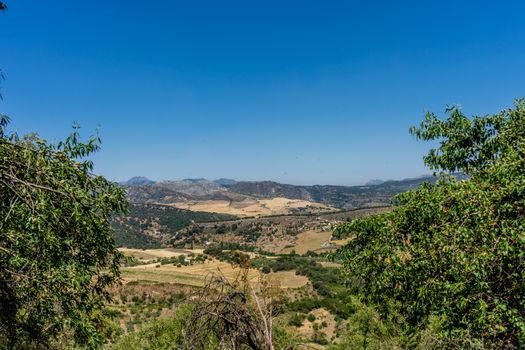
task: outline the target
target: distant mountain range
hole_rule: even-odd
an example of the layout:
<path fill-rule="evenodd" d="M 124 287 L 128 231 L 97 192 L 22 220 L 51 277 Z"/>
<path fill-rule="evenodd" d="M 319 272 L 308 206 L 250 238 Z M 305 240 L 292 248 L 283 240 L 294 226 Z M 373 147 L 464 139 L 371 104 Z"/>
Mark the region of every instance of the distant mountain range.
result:
<path fill-rule="evenodd" d="M 171 204 L 191 200 L 207 200 L 216 199 L 234 201 L 241 201 L 250 198 L 270 198 L 281 197 L 304 200 L 321 203 L 341 209 L 350 209 L 354 208 L 389 204 L 394 196 L 399 193 L 416 188 L 423 182 L 435 182 L 436 178 L 432 176 L 423 176 L 416 178 L 411 178 L 397 181 L 391 180 L 385 181 L 373 180 L 362 186 L 315 185 L 311 186 L 302 186 L 287 184 L 283 184 L 271 181 L 237 181 L 229 179 L 220 179 L 213 181 L 202 179 L 187 179 L 176 181 L 167 181 L 155 182 L 143 177 L 135 177 L 121 184 L 127 191 L 130 201 L 136 203 L 150 203 Z"/>
<path fill-rule="evenodd" d="M 135 186 L 155 184 L 156 182 L 145 177 L 139 176 L 135 176 L 126 181 L 119 182 L 122 186 Z M 232 179 L 224 178 L 221 178 L 211 181 L 221 186 L 230 186 L 234 185 L 237 181 Z M 170 182 L 196 183 L 211 182 L 204 178 L 190 178 L 177 181 L 167 181 Z"/>
<path fill-rule="evenodd" d="M 392 180 L 361 186 L 314 185 L 312 186 L 301 186 L 282 184 L 270 181 L 254 182 L 239 182 L 228 188 L 234 192 L 264 198 L 283 197 L 294 199 L 302 199 L 321 203 L 342 209 L 347 209 L 370 206 L 389 204 L 394 196 L 399 193 L 416 188 L 423 182 L 435 182 L 436 178 L 432 176 L 421 177 L 401 180 L 397 181 Z"/>

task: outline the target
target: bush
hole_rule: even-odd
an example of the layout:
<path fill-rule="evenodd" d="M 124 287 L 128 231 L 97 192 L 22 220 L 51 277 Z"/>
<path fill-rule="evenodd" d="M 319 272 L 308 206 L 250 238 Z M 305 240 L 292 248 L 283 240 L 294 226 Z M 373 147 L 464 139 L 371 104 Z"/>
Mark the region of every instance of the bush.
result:
<path fill-rule="evenodd" d="M 288 324 L 291 326 L 297 327 L 301 327 L 303 323 L 304 317 L 304 315 L 294 312 L 290 317 Z"/>
<path fill-rule="evenodd" d="M 328 343 L 328 341 L 325 334 L 319 331 L 315 331 L 312 337 L 312 341 L 318 344 L 323 345 L 327 345 Z"/>
<path fill-rule="evenodd" d="M 352 301 L 354 312 L 348 320 L 347 326 L 347 330 L 342 334 L 340 343 L 329 347 L 330 350 L 394 350 L 401 349 L 401 330 L 403 322 L 402 318 L 396 317 L 394 313 L 391 314 L 391 318 L 385 321 L 375 309 L 360 302 L 356 297 L 352 297 Z"/>

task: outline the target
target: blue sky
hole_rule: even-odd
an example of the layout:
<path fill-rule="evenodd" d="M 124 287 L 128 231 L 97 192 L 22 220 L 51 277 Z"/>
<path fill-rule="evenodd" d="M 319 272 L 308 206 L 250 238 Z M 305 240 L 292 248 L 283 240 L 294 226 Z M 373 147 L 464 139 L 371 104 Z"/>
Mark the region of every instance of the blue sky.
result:
<path fill-rule="evenodd" d="M 525 96 L 525 3 L 521 1 L 219 1 L 41 1 L 5 0 L 10 9 L 0 16 L 0 64 L 6 78 L 1 87 L 4 101 L 0 103 L 0 111 L 12 117 L 11 130 L 21 133 L 36 131 L 49 140 L 59 140 L 68 134 L 73 121 L 79 122 L 86 137 L 99 126 L 104 148 L 94 158 L 97 172 L 117 181 L 139 174 L 158 180 L 193 177 L 271 180 L 301 184 L 359 184 L 371 179 L 406 178 L 428 173 L 421 161 L 429 146 L 414 140 L 407 132 L 409 126 L 418 123 L 428 110 L 442 113 L 446 104 L 461 104 L 467 114 L 487 114 L 511 105 L 514 98 Z"/>

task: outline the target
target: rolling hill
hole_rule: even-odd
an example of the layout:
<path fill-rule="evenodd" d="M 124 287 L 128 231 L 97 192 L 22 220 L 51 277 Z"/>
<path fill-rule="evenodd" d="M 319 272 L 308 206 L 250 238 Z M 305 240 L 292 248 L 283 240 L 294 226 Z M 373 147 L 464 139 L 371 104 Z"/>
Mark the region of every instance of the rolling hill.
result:
<path fill-rule="evenodd" d="M 364 186 L 348 186 L 326 185 L 299 186 L 268 181 L 252 182 L 241 181 L 229 187 L 230 191 L 251 196 L 265 198 L 284 197 L 292 199 L 299 199 L 322 203 L 328 205 L 341 209 L 349 209 L 363 207 L 389 204 L 392 198 L 397 194 L 417 187 L 424 182 L 435 182 L 436 178 L 432 176 L 422 176 L 424 177 L 413 178 L 396 181 L 392 180 L 383 182 L 377 181 Z"/>
<path fill-rule="evenodd" d="M 191 209 L 194 205 L 202 210 L 202 202 L 206 201 L 207 206 L 213 209 L 214 204 L 230 206 L 234 208 L 242 207 L 257 201 L 280 198 L 305 201 L 307 207 L 309 203 L 317 203 L 343 210 L 382 205 L 388 205 L 396 194 L 418 187 L 422 182 L 435 182 L 436 178 L 432 175 L 395 181 L 391 180 L 385 181 L 374 180 L 362 186 L 319 185 L 303 186 L 288 184 L 283 184 L 271 181 L 237 181 L 226 179 L 211 181 L 204 179 L 188 179 L 177 181 L 166 181 L 133 185 L 128 184 L 141 181 L 127 181 L 125 187 L 131 202 L 136 203 L 156 203 L 172 205 Z"/>
<path fill-rule="evenodd" d="M 199 212 L 187 210 L 156 204 L 131 204 L 127 215 L 122 215 L 112 219 L 113 236 L 118 247 L 147 248 L 159 248 L 168 239 L 175 239 L 181 230 L 188 227 L 192 224 L 234 219 L 236 218 L 230 215 L 205 212 Z"/>

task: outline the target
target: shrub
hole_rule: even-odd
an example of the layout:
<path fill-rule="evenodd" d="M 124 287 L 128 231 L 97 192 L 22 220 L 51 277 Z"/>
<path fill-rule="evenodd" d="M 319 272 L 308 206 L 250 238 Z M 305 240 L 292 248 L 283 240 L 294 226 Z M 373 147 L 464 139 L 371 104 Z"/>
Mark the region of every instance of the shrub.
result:
<path fill-rule="evenodd" d="M 347 329 L 341 336 L 341 340 L 339 344 L 329 347 L 330 350 L 394 350 L 401 349 L 401 331 L 403 320 L 397 317 L 392 313 L 391 318 L 387 320 L 383 320 L 377 310 L 360 302 L 356 297 L 352 297 L 352 301 L 354 312 L 348 320 Z"/>
<path fill-rule="evenodd" d="M 301 327 L 303 323 L 304 317 L 305 316 L 296 312 L 290 316 L 290 318 L 288 324 L 291 326 L 297 327 Z"/>
<path fill-rule="evenodd" d="M 315 331 L 312 337 L 312 341 L 318 344 L 323 345 L 327 345 L 328 343 L 328 341 L 325 334 L 319 331 Z"/>

